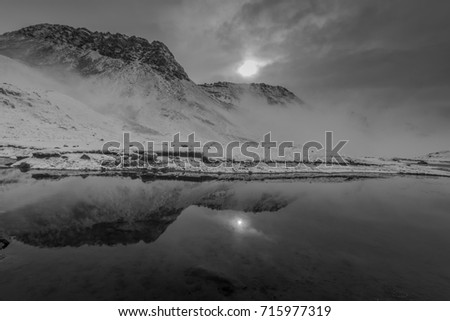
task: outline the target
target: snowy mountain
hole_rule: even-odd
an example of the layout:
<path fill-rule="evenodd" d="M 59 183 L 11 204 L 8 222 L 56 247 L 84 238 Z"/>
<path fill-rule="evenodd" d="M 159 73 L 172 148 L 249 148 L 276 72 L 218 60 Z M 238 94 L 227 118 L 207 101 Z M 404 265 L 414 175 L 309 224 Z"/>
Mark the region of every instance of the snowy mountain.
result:
<path fill-rule="evenodd" d="M 36 109 L 49 110 L 51 106 L 69 104 L 65 110 L 72 119 L 82 120 L 71 116 L 77 110 L 86 115 L 86 126 L 97 132 L 94 136 L 99 137 L 114 132 L 110 137 L 117 137 L 126 128 L 141 139 L 165 140 L 180 132 L 184 137 L 195 131 L 197 139 L 222 141 L 255 139 L 255 133 L 243 126 L 240 120 L 251 118 L 241 106 L 246 103 L 244 98 L 249 97 L 262 104 L 275 105 L 302 104 L 301 100 L 285 88 L 263 84 L 248 84 L 219 83 L 208 85 L 198 85 L 193 82 L 171 52 L 161 41 L 150 42 L 140 37 L 90 31 L 84 28 L 75 28 L 61 25 L 41 24 L 0 35 L 0 82 L 6 91 L 21 92 L 15 104 L 22 107 L 30 96 Z M 20 134 L 8 130 L 0 136 L 3 141 L 15 141 Z M 69 130 L 53 131 L 53 139 L 65 140 Z M 37 129 L 41 126 L 30 123 L 38 140 L 50 139 Z M 41 119 L 43 123 L 60 121 L 56 119 L 40 118 L 33 114 L 34 119 Z M 19 107 L 14 113 L 25 112 L 27 119 L 31 111 Z M 29 90 L 39 88 L 42 101 Z M 101 125 L 104 121 L 109 124 L 105 133 Z M 13 98 L 5 94 L 2 101 L 9 101 Z M 53 102 L 55 95 L 59 95 L 59 105 Z M 10 128 L 17 125 L 12 115 Z M 45 94 L 45 90 L 51 90 L 53 94 Z M 40 74 L 30 78 L 27 74 Z M 6 103 L 2 103 L 2 108 L 7 108 Z M 8 118 L 12 110 L 8 109 Z M 80 128 L 79 124 L 72 127 Z"/>

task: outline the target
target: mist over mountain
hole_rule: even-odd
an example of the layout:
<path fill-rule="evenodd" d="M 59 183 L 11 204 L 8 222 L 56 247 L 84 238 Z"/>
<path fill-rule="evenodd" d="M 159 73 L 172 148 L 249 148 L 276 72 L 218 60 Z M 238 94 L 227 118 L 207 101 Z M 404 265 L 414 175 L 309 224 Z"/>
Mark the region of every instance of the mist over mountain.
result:
<path fill-rule="evenodd" d="M 38 117 L 28 109 L 16 109 L 13 117 L 7 103 L 1 103 L 2 113 L 0 136 L 1 142 L 51 147 L 58 146 L 69 137 L 70 144 L 99 149 L 104 140 L 119 140 L 124 131 L 130 132 L 133 139 L 141 142 L 151 140 L 157 142 L 170 141 L 178 131 L 183 138 L 195 131 L 196 138 L 203 142 L 211 140 L 227 143 L 234 140 L 245 141 L 260 141 L 265 133 L 272 132 L 274 139 L 292 141 L 298 146 L 310 140 L 323 141 L 324 131 L 334 131 L 337 139 L 351 140 L 344 151 L 347 155 L 395 156 L 400 155 L 413 156 L 443 149 L 441 135 L 437 139 L 433 133 L 422 132 L 421 128 L 408 121 L 410 114 L 402 108 L 393 109 L 385 113 L 369 110 L 364 112 L 355 106 L 354 96 L 335 101 L 332 106 L 303 100 L 290 90 L 280 86 L 261 83 L 236 83 L 225 81 L 202 84 L 196 84 L 164 43 L 118 33 L 98 32 L 86 29 L 54 24 L 38 24 L 0 35 L 0 83 L 6 90 L 11 84 L 24 92 L 38 92 L 44 94 L 49 90 L 59 95 L 58 102 L 52 103 L 52 94 L 47 99 L 51 105 L 66 106 L 67 118 L 77 119 L 84 113 L 91 121 L 89 134 L 67 133 L 80 125 L 60 126 L 53 120 L 52 109 Z M 16 119 L 27 119 L 39 129 L 24 129 Z M 1 101 L 18 100 L 27 95 L 12 98 L 0 93 Z M 88 110 L 75 116 L 70 113 L 75 110 Z M 83 108 L 73 109 L 73 101 Z M 101 123 L 106 123 L 108 130 L 102 130 Z M 397 122 L 402 118 L 407 124 L 402 125 Z M 49 128 L 48 123 L 53 123 L 55 128 Z M 428 118 L 424 116 L 421 121 L 426 122 Z M 421 132 L 417 136 L 411 132 Z"/>
<path fill-rule="evenodd" d="M 117 122 L 106 126 L 116 132 L 114 136 L 101 130 L 101 126 L 90 126 L 96 133 L 90 135 L 104 140 L 115 139 L 125 130 L 131 131 L 138 140 L 152 139 L 157 140 L 169 139 L 178 132 L 185 136 L 193 132 L 203 141 L 212 140 L 227 142 L 231 140 L 258 140 L 260 134 L 250 126 L 244 127 L 241 120 L 251 118 L 252 111 L 243 105 L 266 105 L 271 108 L 278 107 L 300 109 L 304 108 L 302 101 L 290 91 L 282 87 L 263 84 L 245 84 L 223 83 L 208 85 L 198 85 L 193 82 L 168 48 L 161 42 L 120 34 L 93 32 L 86 29 L 52 24 L 40 24 L 0 35 L 0 80 L 6 88 L 11 85 L 17 87 L 24 93 L 14 98 L 19 105 L 23 104 L 19 100 L 27 95 L 26 91 L 31 89 L 45 91 L 52 90 L 77 101 L 90 120 L 97 119 L 97 123 Z M 27 140 L 44 142 L 63 141 L 70 129 L 80 127 L 73 125 L 61 132 L 37 125 L 43 129 L 31 133 Z M 3 117 L 7 130 L 2 130 L 2 140 L 18 142 L 25 132 L 16 130 L 14 116 Z M 31 116 L 29 110 L 17 109 L 13 112 L 24 114 L 23 118 L 36 120 L 35 114 Z M 47 97 L 48 104 L 36 104 L 35 110 L 57 104 Z M 86 144 L 86 139 L 80 139 L 83 145 L 99 145 L 95 138 Z M 54 121 L 42 116 L 38 120 L 48 123 Z M 3 95 L 3 101 L 11 101 L 6 91 Z M 72 108 L 66 108 L 67 116 L 73 119 L 71 112 Z M 67 102 L 59 101 L 59 105 L 71 104 Z M 58 114 L 58 110 L 47 112 Z M 103 114 L 105 120 L 100 122 Z M 9 107 L 3 104 L 2 108 Z"/>

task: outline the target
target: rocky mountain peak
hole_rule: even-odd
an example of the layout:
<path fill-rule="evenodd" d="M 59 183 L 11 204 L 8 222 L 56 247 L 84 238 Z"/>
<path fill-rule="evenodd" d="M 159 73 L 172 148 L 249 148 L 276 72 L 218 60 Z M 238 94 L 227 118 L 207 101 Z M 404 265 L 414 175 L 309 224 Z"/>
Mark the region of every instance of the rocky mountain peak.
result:
<path fill-rule="evenodd" d="M 303 104 L 303 101 L 290 91 L 282 86 L 274 86 L 263 83 L 259 83 L 241 84 L 229 82 L 218 82 L 214 83 L 199 85 L 208 93 L 220 101 L 236 105 L 246 94 L 256 98 L 262 98 L 266 99 L 268 104 L 273 105 Z"/>
<path fill-rule="evenodd" d="M 21 49 L 21 45 L 30 47 L 29 42 L 38 42 L 42 46 L 33 46 L 34 50 L 27 50 L 30 54 L 29 58 L 36 59 L 36 57 L 47 56 L 50 51 L 65 51 L 66 55 L 68 51 L 79 58 L 84 57 L 89 54 L 90 57 L 104 57 L 121 60 L 126 64 L 132 62 L 139 62 L 150 66 L 155 70 L 167 78 L 190 79 L 183 68 L 176 60 L 166 45 L 159 41 L 150 42 L 143 38 L 134 36 L 128 36 L 120 33 L 100 32 L 93 32 L 85 28 L 76 28 L 64 25 L 50 24 L 39 24 L 23 28 L 17 31 L 7 33 L 0 36 L 0 53 L 15 59 L 14 48 Z M 42 60 L 37 63 L 41 64 Z M 19 55 L 23 55 L 23 51 Z"/>

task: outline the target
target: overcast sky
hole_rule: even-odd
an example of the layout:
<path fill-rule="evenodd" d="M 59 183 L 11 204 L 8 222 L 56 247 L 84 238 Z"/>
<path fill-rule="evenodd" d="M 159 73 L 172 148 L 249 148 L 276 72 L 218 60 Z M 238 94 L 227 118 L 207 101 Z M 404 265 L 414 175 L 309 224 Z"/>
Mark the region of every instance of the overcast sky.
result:
<path fill-rule="evenodd" d="M 164 42 L 194 81 L 199 83 L 223 80 L 242 82 L 263 82 L 285 86 L 316 108 L 332 111 L 341 110 L 367 134 L 402 130 L 403 134 L 421 138 L 430 137 L 435 144 L 428 149 L 445 147 L 445 137 L 449 138 L 450 104 L 450 2 L 438 0 L 244 0 L 231 1 L 213 0 L 116 1 L 1 0 L 0 5 L 0 33 L 43 22 L 66 24 L 77 27 L 86 27 L 92 30 L 118 32 Z M 243 78 L 235 71 L 246 58 L 266 64 L 257 75 L 249 79 Z"/>

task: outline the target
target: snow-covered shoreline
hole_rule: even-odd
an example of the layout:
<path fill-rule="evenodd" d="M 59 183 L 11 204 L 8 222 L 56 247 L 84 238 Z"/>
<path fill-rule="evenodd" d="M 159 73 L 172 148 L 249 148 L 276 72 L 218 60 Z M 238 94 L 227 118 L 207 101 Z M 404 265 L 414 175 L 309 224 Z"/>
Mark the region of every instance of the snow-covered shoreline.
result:
<path fill-rule="evenodd" d="M 319 178 L 325 177 L 347 179 L 386 177 L 398 175 L 430 176 L 435 177 L 450 177 L 450 163 L 447 158 L 439 157 L 420 157 L 411 159 L 347 158 L 348 164 L 319 165 L 299 163 L 287 164 L 280 162 L 258 164 L 242 161 L 231 164 L 225 160 L 217 161 L 213 164 L 208 164 L 199 158 L 164 156 L 158 156 L 150 162 L 142 161 L 143 155 L 138 155 L 133 159 L 121 154 L 104 155 L 99 151 L 64 149 L 41 149 L 21 146 L 5 145 L 0 147 L 0 168 L 16 168 L 25 172 L 30 171 L 37 178 L 48 178 L 68 176 L 92 175 L 113 176 L 120 175 L 152 179 L 209 180 L 251 180 L 284 179 Z M 196 161 L 198 165 L 193 165 L 190 161 Z"/>

